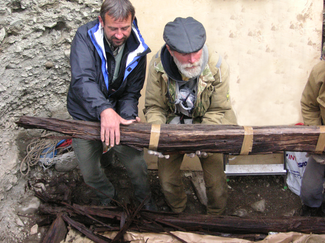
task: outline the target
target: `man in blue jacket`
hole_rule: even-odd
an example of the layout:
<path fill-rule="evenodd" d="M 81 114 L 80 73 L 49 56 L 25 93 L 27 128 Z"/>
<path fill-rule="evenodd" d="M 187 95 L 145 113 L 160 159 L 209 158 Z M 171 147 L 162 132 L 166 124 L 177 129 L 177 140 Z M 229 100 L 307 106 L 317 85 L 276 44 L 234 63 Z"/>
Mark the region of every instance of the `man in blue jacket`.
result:
<path fill-rule="evenodd" d="M 105 0 L 102 5 L 98 19 L 79 27 L 71 45 L 70 63 L 71 67 L 71 82 L 67 99 L 67 107 L 70 114 L 75 120 L 100 121 L 101 129 L 101 141 L 94 141 L 79 139 L 73 139 L 74 150 L 79 163 L 79 167 L 87 184 L 95 189 L 103 205 L 109 204 L 112 198 L 116 197 L 116 192 L 113 186 L 104 173 L 100 164 L 100 160 L 103 153 L 103 148 L 107 146 L 114 150 L 120 160 L 125 166 L 134 188 L 135 197 L 140 201 L 144 200 L 150 193 L 150 188 L 147 178 L 147 168 L 142 152 L 127 146 L 120 145 L 120 124 L 125 125 L 140 121 L 138 114 L 138 102 L 145 78 L 146 64 L 146 55 L 150 50 L 144 41 L 137 26 L 134 8 L 129 0 Z M 145 205 L 145 209 L 157 209 L 151 199 Z"/>

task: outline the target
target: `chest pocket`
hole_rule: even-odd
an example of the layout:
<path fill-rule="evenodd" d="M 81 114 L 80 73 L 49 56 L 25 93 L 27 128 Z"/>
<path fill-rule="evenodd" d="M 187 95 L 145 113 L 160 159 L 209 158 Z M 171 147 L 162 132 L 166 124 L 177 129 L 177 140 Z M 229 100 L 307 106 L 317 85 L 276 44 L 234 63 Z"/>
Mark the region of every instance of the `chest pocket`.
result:
<path fill-rule="evenodd" d="M 202 117 L 207 111 L 210 106 L 211 102 L 211 98 L 214 91 L 214 88 L 211 83 L 210 83 L 206 85 L 201 93 L 198 93 L 197 99 L 196 101 L 195 108 L 193 111 L 193 117 Z"/>

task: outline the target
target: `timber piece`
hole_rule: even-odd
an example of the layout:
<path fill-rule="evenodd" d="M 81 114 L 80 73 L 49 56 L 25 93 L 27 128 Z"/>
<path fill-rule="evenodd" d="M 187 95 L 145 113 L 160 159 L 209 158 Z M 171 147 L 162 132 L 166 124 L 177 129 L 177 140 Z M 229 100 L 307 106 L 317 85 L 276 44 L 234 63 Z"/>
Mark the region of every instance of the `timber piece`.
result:
<path fill-rule="evenodd" d="M 65 239 L 67 232 L 67 228 L 62 218 L 62 214 L 59 214 L 56 219 L 51 225 L 51 226 L 48 231 L 43 240 L 42 243 L 59 243 Z"/>
<path fill-rule="evenodd" d="M 148 218 L 152 217 L 152 219 L 161 220 L 184 228 L 188 231 L 192 231 L 207 230 L 213 232 L 219 232 L 235 234 L 268 234 L 268 232 L 289 232 L 291 231 L 304 233 L 325 234 L 325 218 L 321 217 L 293 217 L 271 218 L 262 217 L 260 218 L 241 218 L 229 216 L 196 215 L 192 214 L 180 214 L 177 216 L 169 216 L 165 215 L 162 217 L 157 214 L 155 215 L 147 215 L 150 213 L 143 212 Z"/>
<path fill-rule="evenodd" d="M 191 182 L 193 186 L 195 193 L 201 203 L 202 204 L 206 206 L 207 206 L 207 200 L 205 182 L 204 183 L 203 173 L 201 172 L 197 172 L 193 171 L 192 174 L 191 178 Z"/>
<path fill-rule="evenodd" d="M 87 236 L 88 238 L 97 243 L 104 243 L 111 242 L 111 239 L 108 238 L 100 235 L 96 234 L 89 229 L 84 225 L 72 219 L 65 214 L 63 214 L 62 217 L 64 221 L 65 221 L 80 232 Z"/>
<path fill-rule="evenodd" d="M 79 212 L 90 215 L 95 216 L 106 218 L 119 221 L 121 220 L 121 216 L 123 211 L 118 208 L 114 206 L 83 206 L 76 204 L 74 204 L 73 207 L 75 209 Z"/>
<path fill-rule="evenodd" d="M 165 153 L 191 153 L 197 151 L 237 154 L 241 153 L 243 143 L 246 129 L 242 126 L 230 125 L 212 125 L 190 124 L 163 124 L 160 128 L 158 148 L 155 150 Z M 269 153 L 283 151 L 293 151 L 314 152 L 316 148 L 321 131 L 319 127 L 315 126 L 252 126 L 253 133 L 252 148 L 249 154 L 262 153 Z M 80 138 L 92 140 L 100 140 L 100 124 L 97 122 L 90 122 L 70 120 L 62 120 L 51 118 L 45 118 L 22 116 L 17 123 L 19 126 L 27 128 L 38 128 L 58 132 L 76 138 Z M 150 147 L 151 124 L 143 123 L 136 123 L 126 126 L 121 125 L 121 144 L 131 146 L 140 150 Z"/>
<path fill-rule="evenodd" d="M 129 217 L 126 223 L 125 222 L 122 228 L 117 234 L 112 241 L 113 242 L 119 242 L 121 238 L 122 238 L 125 233 L 129 228 L 135 218 L 144 205 L 144 203 L 148 201 L 149 196 L 147 196 L 141 203 L 137 208 L 133 214 Z M 121 217 L 122 220 L 123 216 L 123 214 Z"/>
<path fill-rule="evenodd" d="M 178 214 L 172 213 L 150 212 L 142 210 L 140 214 L 138 214 L 140 206 L 134 213 L 133 212 L 131 217 L 127 219 L 128 224 L 121 230 L 120 237 L 125 230 L 129 228 L 135 216 L 138 215 L 145 219 L 150 220 L 169 227 L 174 228 L 174 230 L 192 231 L 199 231 L 203 230 L 206 232 L 210 231 L 213 232 L 218 232 L 236 234 L 268 234 L 268 232 L 289 232 L 291 231 L 304 233 L 325 234 L 325 218 L 321 217 L 287 217 L 269 218 L 265 217 L 251 218 L 242 218 L 230 216 L 219 216 L 195 214 Z M 94 207 L 95 210 L 91 210 L 91 206 L 84 207 L 80 207 L 89 214 L 98 216 L 109 219 L 121 219 L 123 211 L 116 211 L 116 209 L 107 209 L 98 214 L 97 207 Z M 139 220 L 136 224 L 143 224 Z"/>
<path fill-rule="evenodd" d="M 109 225 L 108 225 L 101 221 L 97 219 L 91 215 L 82 210 L 81 210 L 77 207 L 73 205 L 72 206 L 68 204 L 64 204 L 69 208 L 72 208 L 75 212 L 81 215 L 85 216 L 98 223 L 108 228 L 113 228 Z"/>

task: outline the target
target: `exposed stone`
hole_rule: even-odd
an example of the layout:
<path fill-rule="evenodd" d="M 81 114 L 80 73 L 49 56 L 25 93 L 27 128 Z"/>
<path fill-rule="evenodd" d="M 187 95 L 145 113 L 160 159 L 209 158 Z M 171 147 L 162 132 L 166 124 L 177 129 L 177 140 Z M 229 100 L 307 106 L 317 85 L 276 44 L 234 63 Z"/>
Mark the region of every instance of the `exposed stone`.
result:
<path fill-rule="evenodd" d="M 9 26 L 8 33 L 15 34 L 13 35 L 18 35 L 20 31 L 24 28 L 23 21 L 22 19 L 18 19 L 13 21 L 12 21 Z"/>
<path fill-rule="evenodd" d="M 243 217 L 247 216 L 248 214 L 247 210 L 245 209 L 240 208 L 236 210 L 233 214 L 234 216 Z"/>
<path fill-rule="evenodd" d="M 251 205 L 252 208 L 256 211 L 260 212 L 264 212 L 265 210 L 265 205 L 266 201 L 263 199 L 261 200 L 256 202 Z"/>
<path fill-rule="evenodd" d="M 16 224 L 21 227 L 25 226 L 25 225 L 21 219 L 20 218 L 16 218 Z"/>
<path fill-rule="evenodd" d="M 6 33 L 5 28 L 1 28 L 0 31 L 0 43 L 4 40 Z"/>
<path fill-rule="evenodd" d="M 26 233 L 19 228 L 22 224 L 13 207 L 8 207 L 11 195 L 18 198 L 25 196 L 25 192 L 12 193 L 20 180 L 24 180 L 19 173 L 21 161 L 26 154 L 26 147 L 30 138 L 23 138 L 28 142 L 17 149 L 18 144 L 23 144 L 18 134 L 25 129 L 17 128 L 15 123 L 21 115 L 52 117 L 59 113 L 66 113 L 66 94 L 70 81 L 70 71 L 69 56 L 71 42 L 78 27 L 98 17 L 101 1 L 88 0 L 86 5 L 84 0 L 61 1 L 57 0 L 9 0 L 0 2 L 0 60 L 1 64 L 0 71 L 1 80 L 0 89 L 1 98 L 0 105 L 0 131 L 1 135 L 0 142 L 0 215 L 2 225 L 6 224 L 9 227 L 0 227 L 0 242 L 23 242 Z M 27 176 L 38 176 L 37 172 L 38 168 L 34 167 L 35 172 L 31 173 Z"/>
<path fill-rule="evenodd" d="M 53 62 L 49 61 L 47 61 L 44 66 L 48 69 L 52 68 L 54 66 Z"/>
<path fill-rule="evenodd" d="M 32 226 L 30 234 L 32 235 L 37 234 L 38 230 L 38 225 L 36 224 Z"/>
<path fill-rule="evenodd" d="M 38 198 L 34 197 L 30 197 L 28 198 L 27 198 L 19 205 L 17 209 L 18 211 L 19 212 L 23 214 L 34 214 L 38 209 L 40 205 L 40 200 Z"/>
<path fill-rule="evenodd" d="M 59 156 L 55 157 L 54 161 L 55 163 L 55 169 L 58 171 L 62 172 L 66 172 L 70 171 L 74 169 L 78 166 L 77 158 L 75 156 L 73 151 L 71 152 L 65 153 Z"/>

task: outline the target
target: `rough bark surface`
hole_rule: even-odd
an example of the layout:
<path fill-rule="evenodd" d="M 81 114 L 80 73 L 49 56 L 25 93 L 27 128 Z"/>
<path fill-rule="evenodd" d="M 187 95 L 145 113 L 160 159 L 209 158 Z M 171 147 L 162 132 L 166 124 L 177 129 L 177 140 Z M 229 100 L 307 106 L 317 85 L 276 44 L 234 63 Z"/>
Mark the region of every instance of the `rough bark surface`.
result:
<path fill-rule="evenodd" d="M 225 125 L 203 125 L 197 124 L 185 125 L 166 124 L 161 125 L 158 146 L 156 150 L 161 152 L 168 153 L 178 152 L 179 153 L 186 153 L 198 151 L 239 154 L 240 155 L 245 135 L 245 130 L 243 126 Z M 316 148 L 321 132 L 319 127 L 313 126 L 253 126 L 253 137 L 251 154 L 258 153 L 269 153 L 281 151 L 295 151 L 314 152 Z M 19 126 L 27 128 L 38 128 L 53 131 L 77 138 L 96 140 L 100 140 L 100 124 L 97 122 L 90 122 L 70 120 L 63 120 L 51 118 L 46 118 L 22 116 L 17 123 Z M 135 123 L 127 126 L 121 126 L 121 144 L 132 146 L 140 150 L 149 147 L 151 131 L 151 124 L 143 123 Z"/>

